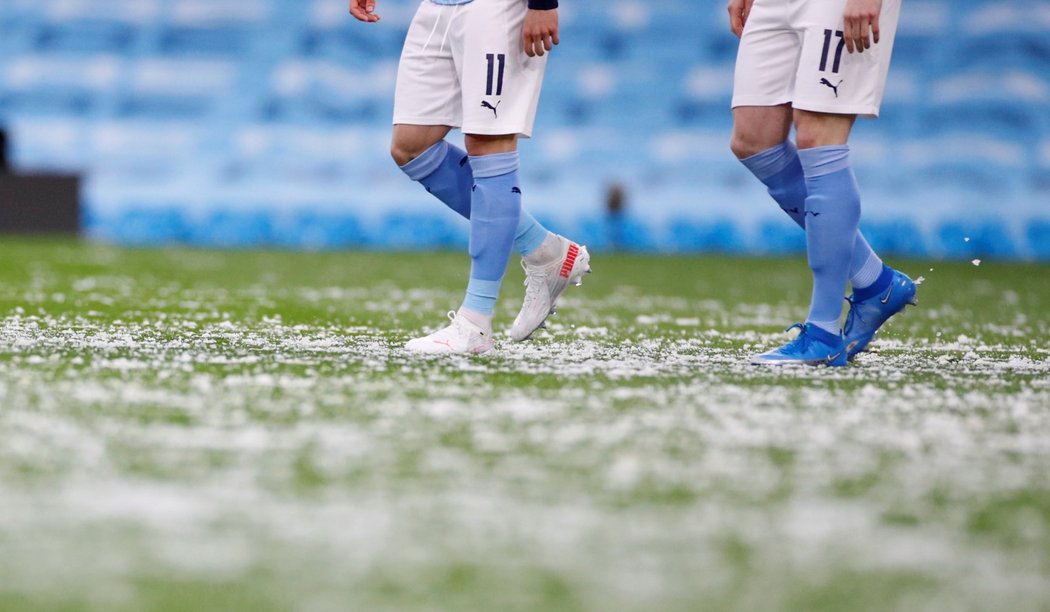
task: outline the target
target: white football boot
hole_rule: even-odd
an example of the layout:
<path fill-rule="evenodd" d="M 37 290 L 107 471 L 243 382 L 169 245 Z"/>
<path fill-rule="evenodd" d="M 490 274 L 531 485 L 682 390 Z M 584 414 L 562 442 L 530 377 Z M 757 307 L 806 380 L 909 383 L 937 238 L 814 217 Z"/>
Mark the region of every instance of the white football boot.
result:
<path fill-rule="evenodd" d="M 452 324 L 427 336 L 411 340 L 405 345 L 405 349 L 410 352 L 436 354 L 446 353 L 459 354 L 482 354 L 493 348 L 494 344 L 491 332 L 487 332 L 469 321 L 465 317 L 457 316 L 453 310 L 447 314 Z"/>
<path fill-rule="evenodd" d="M 570 283 L 578 286 L 582 284 L 583 275 L 591 272 L 589 254 L 585 246 L 579 245 L 563 237 L 557 236 L 562 244 L 561 256 L 546 265 L 533 265 L 522 259 L 522 266 L 526 275 L 524 283 L 526 288 L 523 306 L 514 321 L 508 333 L 512 340 L 517 342 L 526 340 L 543 324 L 547 317 L 555 312 L 556 302 Z"/>

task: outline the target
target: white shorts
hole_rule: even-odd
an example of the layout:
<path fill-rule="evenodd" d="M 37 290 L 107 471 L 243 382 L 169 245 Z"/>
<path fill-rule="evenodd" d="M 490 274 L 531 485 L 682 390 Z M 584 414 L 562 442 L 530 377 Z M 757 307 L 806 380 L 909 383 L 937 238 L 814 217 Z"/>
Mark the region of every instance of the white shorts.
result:
<path fill-rule="evenodd" d="M 795 108 L 809 111 L 877 117 L 884 92 L 900 10 L 900 0 L 884 0 L 879 18 L 880 42 L 861 53 L 847 53 L 842 35 L 845 0 L 754 0 L 739 46 L 735 72 L 732 106 L 772 106 L 789 103 Z"/>
<path fill-rule="evenodd" d="M 463 5 L 440 5 L 423 0 L 409 28 L 400 61 L 396 85 L 393 124 L 438 125 L 460 127 L 465 134 L 498 135 L 516 134 L 526 137 L 531 135 L 544 74 L 547 56 L 530 58 L 523 52 L 522 29 L 527 9 L 527 0 L 477 0 Z"/>

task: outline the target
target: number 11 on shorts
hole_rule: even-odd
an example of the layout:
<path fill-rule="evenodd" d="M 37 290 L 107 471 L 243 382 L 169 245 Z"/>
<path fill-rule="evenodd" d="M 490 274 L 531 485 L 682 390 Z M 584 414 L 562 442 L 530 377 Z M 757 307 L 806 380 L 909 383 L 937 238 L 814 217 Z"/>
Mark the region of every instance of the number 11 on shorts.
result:
<path fill-rule="evenodd" d="M 487 64 L 487 80 L 486 95 L 502 95 L 503 84 L 506 54 L 486 54 Z"/>

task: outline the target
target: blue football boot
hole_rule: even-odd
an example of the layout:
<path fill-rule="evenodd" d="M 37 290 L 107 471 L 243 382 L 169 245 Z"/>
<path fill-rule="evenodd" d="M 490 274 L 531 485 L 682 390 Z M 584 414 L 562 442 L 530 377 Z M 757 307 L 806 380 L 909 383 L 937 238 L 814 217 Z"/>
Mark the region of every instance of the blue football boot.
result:
<path fill-rule="evenodd" d="M 892 316 L 904 310 L 907 305 L 917 305 L 916 285 L 908 276 L 887 266 L 880 277 L 872 287 L 854 291 L 853 295 L 846 298 L 850 305 L 843 332 L 847 346 L 848 359 L 852 360 L 857 354 L 865 350 L 881 326 Z"/>
<path fill-rule="evenodd" d="M 793 340 L 785 345 L 753 357 L 751 363 L 757 365 L 778 365 L 795 364 L 841 366 L 847 365 L 846 342 L 842 336 L 830 333 L 818 327 L 808 324 L 797 323 L 789 327 L 787 331 L 796 328 L 800 329 L 799 335 Z"/>

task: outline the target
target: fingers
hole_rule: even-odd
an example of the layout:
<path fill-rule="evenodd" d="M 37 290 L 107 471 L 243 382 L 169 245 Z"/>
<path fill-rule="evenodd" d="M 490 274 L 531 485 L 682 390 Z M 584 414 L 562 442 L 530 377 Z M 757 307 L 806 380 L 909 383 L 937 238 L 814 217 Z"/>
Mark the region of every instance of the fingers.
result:
<path fill-rule="evenodd" d="M 535 49 L 535 45 L 536 41 L 530 33 L 525 32 L 523 35 L 523 49 L 527 56 L 531 57 L 535 57 L 537 54 Z"/>
<path fill-rule="evenodd" d="M 730 0 L 728 7 L 730 23 L 730 29 L 738 38 L 742 36 L 743 30 L 747 22 L 754 0 Z"/>
<path fill-rule="evenodd" d="M 526 54 L 530 57 L 542 56 L 553 49 L 553 46 L 558 44 L 557 35 L 543 34 L 545 35 L 525 35 L 524 42 L 524 49 Z"/>
<path fill-rule="evenodd" d="M 732 0 L 727 6 L 727 10 L 728 14 L 730 31 L 739 38 L 742 30 L 742 26 L 738 10 L 735 10 L 735 4 Z"/>
<path fill-rule="evenodd" d="M 850 0 L 843 17 L 843 35 L 847 52 L 852 53 L 862 53 L 873 45 L 878 43 L 880 38 L 879 23 L 879 16 L 881 12 L 881 0 Z"/>
<path fill-rule="evenodd" d="M 560 42 L 559 38 L 558 13 L 556 9 L 544 10 L 531 10 L 527 11 L 522 30 L 523 49 L 527 56 L 532 57 L 542 56 Z"/>
<path fill-rule="evenodd" d="M 743 28 L 743 21 L 740 15 L 731 13 L 730 16 L 730 28 L 733 34 L 737 36 L 738 38 L 741 37 Z"/>
<path fill-rule="evenodd" d="M 731 32 L 739 38 L 742 34 L 744 24 L 743 11 L 743 6 L 741 0 L 731 0 L 728 5 L 727 8 L 729 15 L 729 23 Z"/>
<path fill-rule="evenodd" d="M 870 20 L 867 18 L 863 18 L 859 27 L 859 39 L 855 41 L 855 46 L 859 52 L 863 52 L 864 50 L 869 49 L 871 45 L 870 32 Z"/>
<path fill-rule="evenodd" d="M 353 17 L 364 22 L 379 22 L 380 16 L 374 13 L 376 5 L 375 0 L 350 0 L 349 7 L 349 11 Z"/>
<path fill-rule="evenodd" d="M 843 32 L 846 49 L 848 53 L 862 53 L 871 47 L 872 41 L 870 32 L 877 31 L 877 25 L 873 25 L 869 18 L 865 17 L 859 17 L 855 18 L 847 18 L 844 23 L 844 28 Z M 875 42 L 879 41 L 876 33 L 875 38 Z"/>
<path fill-rule="evenodd" d="M 541 50 L 543 46 L 538 44 L 539 40 L 526 33 L 523 36 L 523 45 L 526 55 L 530 57 L 536 57 L 538 54 L 536 46 L 539 46 Z"/>

